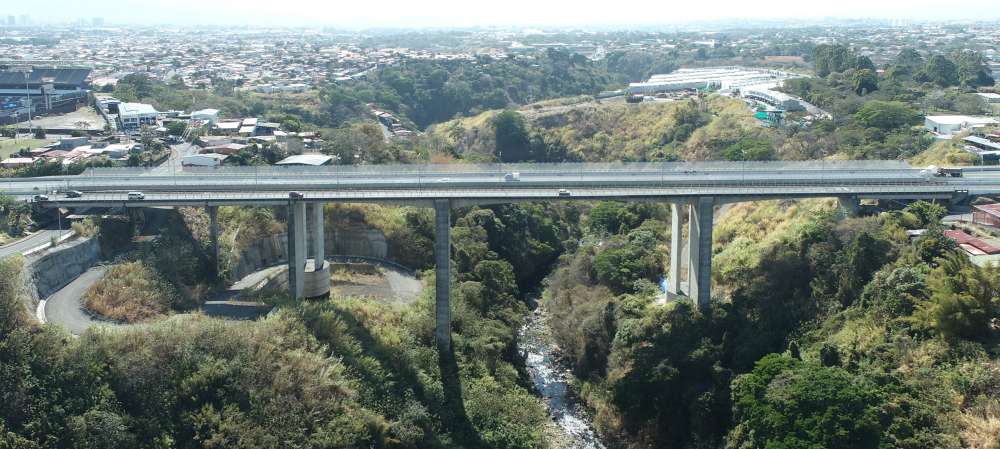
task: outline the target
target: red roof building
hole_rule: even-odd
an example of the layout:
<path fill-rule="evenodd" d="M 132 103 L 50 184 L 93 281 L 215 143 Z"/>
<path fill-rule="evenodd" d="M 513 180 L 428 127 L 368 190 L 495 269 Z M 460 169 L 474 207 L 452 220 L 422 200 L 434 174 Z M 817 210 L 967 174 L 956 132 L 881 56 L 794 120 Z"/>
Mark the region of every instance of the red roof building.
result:
<path fill-rule="evenodd" d="M 963 231 L 957 230 L 945 230 L 944 235 L 957 243 L 961 247 L 971 254 L 975 255 L 990 254 L 996 254 L 1000 253 L 1000 249 L 968 234 Z"/>
<path fill-rule="evenodd" d="M 994 204 L 974 205 L 973 208 L 972 218 L 974 223 L 987 226 L 1000 227 L 1000 203 L 992 203 Z"/>

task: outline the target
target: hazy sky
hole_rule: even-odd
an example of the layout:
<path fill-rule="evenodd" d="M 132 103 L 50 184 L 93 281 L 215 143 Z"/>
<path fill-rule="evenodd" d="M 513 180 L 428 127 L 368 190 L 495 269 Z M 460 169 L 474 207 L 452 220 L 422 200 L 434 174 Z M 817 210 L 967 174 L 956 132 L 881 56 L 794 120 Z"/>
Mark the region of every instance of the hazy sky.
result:
<path fill-rule="evenodd" d="M 160 23 L 286 25 L 329 25 L 353 28 L 386 26 L 419 27 L 453 27 L 503 25 L 616 26 L 669 24 L 688 21 L 749 18 L 756 19 L 822 18 L 827 17 L 856 18 L 895 18 L 925 20 L 1000 19 L 1000 0 L 710 0 L 706 1 L 648 0 L 617 1 L 603 0 L 346 0 L 148 0 L 132 1 L 112 0 L 4 0 L 3 14 L 30 14 L 35 21 L 62 21 L 99 16 L 112 23 Z"/>

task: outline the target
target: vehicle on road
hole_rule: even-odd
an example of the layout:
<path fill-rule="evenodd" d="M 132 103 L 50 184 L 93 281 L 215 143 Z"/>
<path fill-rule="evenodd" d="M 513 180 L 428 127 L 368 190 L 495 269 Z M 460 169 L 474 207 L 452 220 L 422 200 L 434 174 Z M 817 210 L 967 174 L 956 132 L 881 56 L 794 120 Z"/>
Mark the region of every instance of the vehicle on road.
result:
<path fill-rule="evenodd" d="M 292 199 L 300 199 L 304 198 L 304 194 L 300 192 L 294 191 L 292 191 L 288 193 L 289 198 Z"/>
<path fill-rule="evenodd" d="M 436 181 L 438 182 L 449 182 L 452 180 L 449 178 L 441 178 Z"/>
<path fill-rule="evenodd" d="M 509 172 L 504 175 L 504 182 L 520 181 L 520 173 L 518 172 Z"/>
<path fill-rule="evenodd" d="M 565 189 L 559 189 L 558 191 L 558 195 L 561 197 L 571 196 L 571 192 L 569 190 Z"/>
<path fill-rule="evenodd" d="M 132 192 L 128 192 L 127 197 L 128 201 L 137 201 L 144 200 L 145 196 L 143 192 L 140 192 L 134 191 Z"/>
<path fill-rule="evenodd" d="M 49 197 L 46 195 L 34 195 L 33 198 L 33 202 L 42 202 L 49 201 Z"/>
<path fill-rule="evenodd" d="M 83 196 L 83 193 L 79 191 L 75 190 L 69 190 L 64 192 L 65 196 L 68 198 L 79 198 Z"/>

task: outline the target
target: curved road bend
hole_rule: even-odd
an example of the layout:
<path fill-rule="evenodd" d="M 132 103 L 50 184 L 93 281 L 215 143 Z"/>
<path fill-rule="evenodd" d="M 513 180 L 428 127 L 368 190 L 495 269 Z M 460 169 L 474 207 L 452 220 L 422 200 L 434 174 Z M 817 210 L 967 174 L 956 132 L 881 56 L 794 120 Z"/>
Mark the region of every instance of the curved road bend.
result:
<path fill-rule="evenodd" d="M 46 322 L 61 325 L 75 335 L 80 335 L 88 328 L 94 326 L 116 326 L 121 324 L 96 319 L 83 310 L 82 297 L 90 287 L 102 278 L 107 270 L 107 266 L 96 266 L 86 271 L 64 287 L 47 298 L 45 308 Z"/>
<path fill-rule="evenodd" d="M 0 248 L 0 258 L 6 257 L 15 254 L 21 254 L 43 245 L 50 243 L 51 238 L 60 234 L 60 230 L 53 230 L 45 229 L 37 232 L 27 237 L 15 242 L 9 244 Z M 71 231 L 63 230 L 62 233 L 66 233 Z"/>

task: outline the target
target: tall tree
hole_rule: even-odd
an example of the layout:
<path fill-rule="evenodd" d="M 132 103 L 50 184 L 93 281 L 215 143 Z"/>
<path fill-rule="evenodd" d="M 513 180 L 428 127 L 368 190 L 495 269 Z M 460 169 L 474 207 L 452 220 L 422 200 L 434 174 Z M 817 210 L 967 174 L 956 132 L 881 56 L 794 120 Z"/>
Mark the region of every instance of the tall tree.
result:
<path fill-rule="evenodd" d="M 922 82 L 931 82 L 943 87 L 955 86 L 959 84 L 959 76 L 957 66 L 950 60 L 942 55 L 933 55 L 927 62 L 920 72 L 915 76 L 915 80 Z"/>
<path fill-rule="evenodd" d="M 878 80 L 874 71 L 869 69 L 863 69 L 855 71 L 852 82 L 855 93 L 862 96 L 875 91 L 878 90 Z"/>
<path fill-rule="evenodd" d="M 993 86 L 995 82 L 988 67 L 985 63 L 983 57 L 979 52 L 968 50 L 963 50 L 952 53 L 951 57 L 955 62 L 957 69 L 959 83 L 964 86 L 969 87 Z"/>

